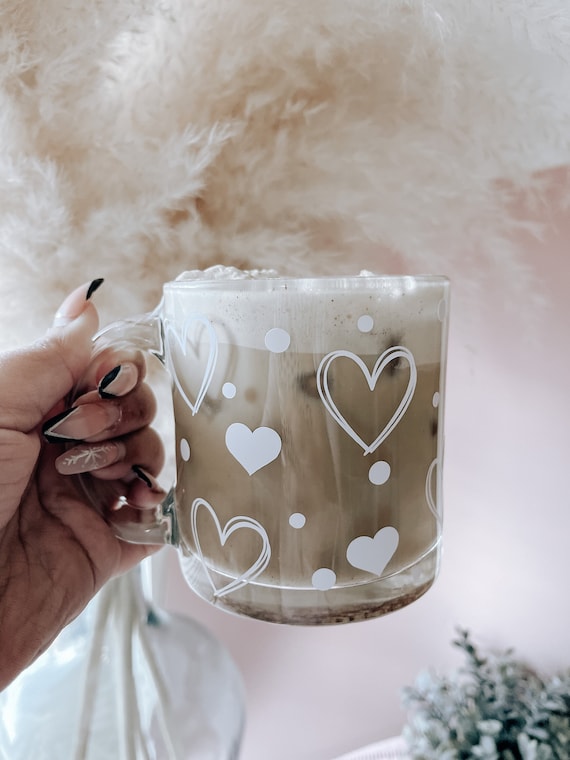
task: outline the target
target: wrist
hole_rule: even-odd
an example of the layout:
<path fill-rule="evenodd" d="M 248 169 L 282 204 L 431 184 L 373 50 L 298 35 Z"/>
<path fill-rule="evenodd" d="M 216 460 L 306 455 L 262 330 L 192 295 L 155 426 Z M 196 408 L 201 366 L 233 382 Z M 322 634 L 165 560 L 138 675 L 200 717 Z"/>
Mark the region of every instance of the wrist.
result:
<path fill-rule="evenodd" d="M 66 604 L 62 594 L 52 586 L 44 594 L 39 592 L 31 597 L 17 577 L 13 574 L 0 585 L 0 691 L 4 688 L 39 657 L 51 644 L 65 625 L 75 617 Z M 29 586 L 26 581 L 26 587 L 29 592 Z"/>

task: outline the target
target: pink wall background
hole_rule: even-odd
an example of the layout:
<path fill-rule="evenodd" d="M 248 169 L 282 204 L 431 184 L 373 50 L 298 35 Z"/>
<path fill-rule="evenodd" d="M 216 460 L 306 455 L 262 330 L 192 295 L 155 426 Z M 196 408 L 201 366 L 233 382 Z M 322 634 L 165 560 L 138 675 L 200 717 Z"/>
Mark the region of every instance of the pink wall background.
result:
<path fill-rule="evenodd" d="M 358 624 L 320 629 L 281 627 L 231 616 L 200 601 L 183 583 L 174 552 L 166 551 L 160 558 L 162 604 L 171 610 L 185 611 L 202 622 L 229 648 L 242 672 L 246 685 L 249 717 L 241 760 L 331 760 L 346 751 L 400 733 L 404 716 L 400 704 L 400 690 L 424 668 L 450 669 L 460 662 L 450 643 L 457 625 L 468 628 L 483 646 L 512 647 L 533 666 L 547 672 L 570 666 L 568 635 L 570 628 L 570 402 L 570 219 L 553 194 L 538 217 L 546 225 L 541 241 L 524 235 L 517 242 L 545 300 L 541 306 L 513 286 L 509 296 L 504 285 L 486 293 L 475 308 L 462 298 L 466 283 L 457 276 L 452 301 L 446 420 L 444 555 L 440 577 L 428 594 L 412 606 L 384 618 Z"/>

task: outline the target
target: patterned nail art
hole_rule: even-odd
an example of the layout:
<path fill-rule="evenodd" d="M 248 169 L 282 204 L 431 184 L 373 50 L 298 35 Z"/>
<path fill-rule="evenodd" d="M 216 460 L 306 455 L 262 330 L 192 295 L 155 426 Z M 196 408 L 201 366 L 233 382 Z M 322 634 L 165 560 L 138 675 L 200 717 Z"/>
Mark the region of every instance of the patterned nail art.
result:
<path fill-rule="evenodd" d="M 56 469 L 60 474 L 67 475 L 86 473 L 105 468 L 119 461 L 124 457 L 125 449 L 121 443 L 115 442 L 106 442 L 99 444 L 85 445 L 74 447 L 58 457 L 55 462 Z"/>
<path fill-rule="evenodd" d="M 121 415 L 121 410 L 119 406 L 114 404 L 100 404 L 86 404 L 70 408 L 46 421 L 42 428 L 43 437 L 51 443 L 73 442 L 87 439 L 100 434 L 112 428 L 119 422 Z"/>
<path fill-rule="evenodd" d="M 103 282 L 103 278 L 98 278 L 90 283 L 86 288 L 85 284 L 77 288 L 67 296 L 56 312 L 52 327 L 57 328 L 64 327 L 77 318 L 82 314 L 86 307 L 86 303 Z"/>
<path fill-rule="evenodd" d="M 113 398 L 124 395 L 135 387 L 138 377 L 138 371 L 135 365 L 127 361 L 126 363 L 115 367 L 104 376 L 99 383 L 98 388 L 98 392 L 101 398 L 106 399 Z"/>
<path fill-rule="evenodd" d="M 140 481 L 145 484 L 150 491 L 155 494 L 161 495 L 161 496 L 165 494 L 164 490 L 161 488 L 155 478 L 151 475 L 148 472 L 138 465 L 133 465 L 131 468 L 132 471 Z"/>
<path fill-rule="evenodd" d="M 150 475 L 145 472 L 139 465 L 133 465 L 131 469 L 140 480 L 145 483 L 149 489 L 153 489 L 154 485 L 153 481 Z"/>
<path fill-rule="evenodd" d="M 58 425 L 71 415 L 76 410 L 73 408 L 71 409 L 67 409 L 46 421 L 42 427 L 42 433 L 44 437 L 48 442 L 53 443 L 72 442 L 77 439 L 67 437 L 58 433 Z"/>
<path fill-rule="evenodd" d="M 95 292 L 104 282 L 104 278 L 97 278 L 92 281 L 88 288 L 85 298 L 85 300 L 89 300 Z"/>

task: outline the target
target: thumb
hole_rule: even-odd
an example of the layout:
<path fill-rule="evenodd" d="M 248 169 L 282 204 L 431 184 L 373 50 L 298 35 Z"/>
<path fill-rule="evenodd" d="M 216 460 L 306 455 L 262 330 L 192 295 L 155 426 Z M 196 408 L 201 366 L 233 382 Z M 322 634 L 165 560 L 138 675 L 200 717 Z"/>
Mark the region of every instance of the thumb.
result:
<path fill-rule="evenodd" d="M 28 432 L 36 427 L 53 407 L 69 393 L 87 369 L 91 356 L 91 339 L 98 327 L 98 314 L 89 299 L 104 280 L 100 279 L 80 286 L 68 296 L 58 310 L 53 325 L 42 339 L 25 348 L 0 354 L 0 427 Z"/>

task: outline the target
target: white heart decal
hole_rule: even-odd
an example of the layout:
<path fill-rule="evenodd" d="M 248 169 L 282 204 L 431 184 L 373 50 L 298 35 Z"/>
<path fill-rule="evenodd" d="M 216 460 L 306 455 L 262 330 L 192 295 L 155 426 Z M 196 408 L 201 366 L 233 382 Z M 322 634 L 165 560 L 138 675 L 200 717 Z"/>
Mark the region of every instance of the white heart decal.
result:
<path fill-rule="evenodd" d="M 268 565 L 271 555 L 270 543 L 267 533 L 258 521 L 246 516 L 237 516 L 230 519 L 222 529 L 215 511 L 211 505 L 203 499 L 198 498 L 193 501 L 191 509 L 191 528 L 198 555 L 216 597 L 224 596 L 244 586 L 263 572 Z M 198 534 L 197 521 L 197 513 L 201 506 L 206 508 L 214 521 L 222 548 L 226 543 L 229 537 L 238 530 L 243 529 L 252 530 L 260 536 L 262 541 L 262 548 L 256 561 L 231 582 L 220 588 L 215 585 L 204 557 Z"/>
<path fill-rule="evenodd" d="M 380 576 L 397 549 L 399 541 L 399 534 L 395 528 L 388 526 L 377 532 L 374 537 L 362 536 L 355 539 L 349 544 L 347 551 L 347 560 L 354 567 Z"/>
<path fill-rule="evenodd" d="M 327 410 L 335 420 L 364 451 L 365 455 L 374 452 L 396 427 L 405 413 L 412 399 L 417 384 L 417 371 L 414 357 L 409 350 L 401 346 L 395 346 L 385 351 L 377 360 L 371 373 L 360 357 L 349 351 L 339 350 L 331 352 L 322 359 L 317 372 L 317 386 L 320 397 Z M 371 391 L 373 391 L 383 371 L 393 361 L 400 358 L 407 360 L 410 370 L 410 375 L 407 387 L 397 408 L 389 421 L 374 441 L 368 444 L 356 433 L 339 410 L 332 398 L 328 380 L 328 374 L 331 364 L 340 357 L 345 357 L 355 362 L 362 372 Z"/>
<path fill-rule="evenodd" d="M 250 476 L 276 459 L 281 452 L 282 442 L 278 433 L 273 429 L 266 427 L 260 427 L 253 431 L 243 423 L 233 423 L 228 427 L 225 438 L 227 447 L 231 454 L 244 468 Z"/>
<path fill-rule="evenodd" d="M 192 313 L 187 315 L 179 335 L 176 327 L 171 324 L 167 324 L 165 332 L 168 364 L 171 369 L 174 381 L 180 394 L 194 415 L 197 413 L 206 394 L 212 380 L 218 356 L 218 341 L 213 325 L 204 315 L 197 313 Z M 206 329 L 208 337 L 208 356 L 199 391 L 194 402 L 190 399 L 182 385 L 174 364 L 172 346 L 176 343 L 185 359 L 187 357 L 188 335 L 190 327 L 198 323 Z M 184 366 L 183 371 L 187 371 Z"/>

